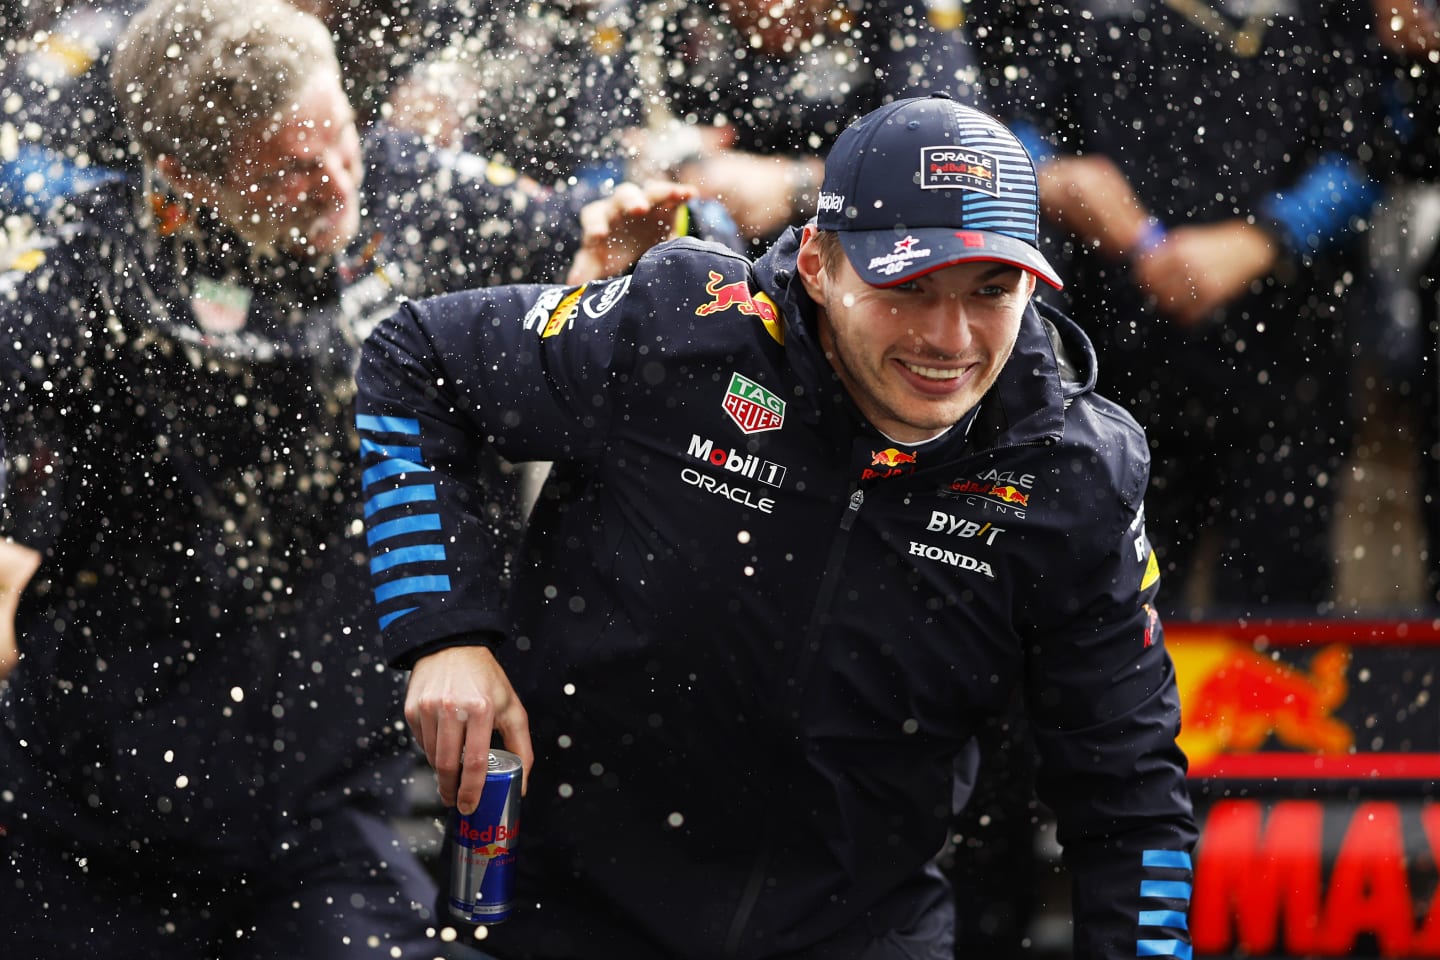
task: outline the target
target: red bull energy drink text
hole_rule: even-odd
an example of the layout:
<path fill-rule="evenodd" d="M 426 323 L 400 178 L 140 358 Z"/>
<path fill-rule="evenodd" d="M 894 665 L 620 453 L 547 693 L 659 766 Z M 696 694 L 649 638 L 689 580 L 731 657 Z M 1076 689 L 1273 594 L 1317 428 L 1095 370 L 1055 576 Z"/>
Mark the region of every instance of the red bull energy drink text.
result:
<path fill-rule="evenodd" d="M 467 923 L 492 924 L 504 921 L 511 914 L 514 865 L 513 844 L 518 837 L 523 764 L 515 753 L 494 749 L 489 755 L 485 785 L 476 811 L 468 816 L 460 814 L 458 808 L 451 811 L 450 827 L 452 843 L 449 900 L 451 914 Z"/>

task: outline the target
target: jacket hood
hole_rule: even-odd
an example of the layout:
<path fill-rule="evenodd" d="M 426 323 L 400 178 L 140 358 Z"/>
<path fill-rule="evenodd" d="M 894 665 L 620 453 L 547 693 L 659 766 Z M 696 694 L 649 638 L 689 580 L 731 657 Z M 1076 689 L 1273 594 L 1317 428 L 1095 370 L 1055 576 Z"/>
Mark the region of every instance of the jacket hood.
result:
<path fill-rule="evenodd" d="M 1064 412 L 1077 396 L 1094 392 L 1097 376 L 1096 353 L 1088 336 L 1074 321 L 1053 306 L 1033 299 L 1025 311 L 1014 351 L 992 390 L 983 398 L 968 439 L 992 446 L 1053 441 L 1063 434 Z M 844 401 L 843 390 L 824 356 L 815 333 L 815 305 L 799 280 L 796 265 L 802 230 L 792 226 L 754 263 L 754 273 L 761 288 L 774 300 L 782 314 L 787 360 L 805 387 L 814 393 L 813 413 L 819 415 L 823 406 Z"/>

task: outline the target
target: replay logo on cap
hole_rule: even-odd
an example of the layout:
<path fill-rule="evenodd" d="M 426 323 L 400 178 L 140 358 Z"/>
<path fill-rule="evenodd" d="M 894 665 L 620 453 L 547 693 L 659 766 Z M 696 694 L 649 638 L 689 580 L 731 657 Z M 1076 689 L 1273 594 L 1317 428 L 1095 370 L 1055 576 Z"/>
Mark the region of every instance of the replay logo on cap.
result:
<path fill-rule="evenodd" d="M 1059 290 L 1062 280 L 1038 248 L 1039 204 L 1038 185 L 1032 160 L 1012 132 L 993 117 L 941 95 L 895 101 L 856 121 L 839 136 L 829 154 L 817 209 L 816 227 L 837 233 L 847 258 L 863 281 L 875 286 L 893 286 L 956 263 L 987 261 L 1007 263 L 1030 272 Z"/>

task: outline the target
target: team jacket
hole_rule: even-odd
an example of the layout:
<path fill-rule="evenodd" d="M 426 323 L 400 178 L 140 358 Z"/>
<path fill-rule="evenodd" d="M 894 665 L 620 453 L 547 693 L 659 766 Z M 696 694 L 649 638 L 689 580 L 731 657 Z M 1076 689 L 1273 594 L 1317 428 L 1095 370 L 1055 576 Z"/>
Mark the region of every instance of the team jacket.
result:
<path fill-rule="evenodd" d="M 522 887 L 516 914 L 486 942 L 504 957 L 569 934 L 582 956 L 861 956 L 869 938 L 912 928 L 943 898 L 925 869 L 946 838 L 957 754 L 1019 683 L 1028 699 L 1042 762 L 1041 796 L 1054 809 L 1075 887 L 1077 958 L 1185 955 L 1193 821 L 1175 738 L 1179 717 L 1175 680 L 1151 602 L 1158 585 L 1141 511 L 1149 461 L 1143 435 L 1124 411 L 1093 393 L 1093 353 L 1077 326 L 1049 309 L 1027 311 L 1013 358 L 970 422 L 925 445 L 902 450 L 866 425 L 846 398 L 813 339 L 813 309 L 793 271 L 798 234 L 793 230 L 757 263 L 689 239 L 658 246 L 628 276 L 575 288 L 520 286 L 457 294 L 405 307 L 379 326 L 365 345 L 358 377 L 367 521 L 375 595 L 391 659 L 455 640 L 494 643 L 528 710 L 537 754 L 517 845 Z M 556 460 L 550 491 L 541 497 L 507 597 L 508 560 L 493 544 L 478 464 L 490 447 L 512 460 Z"/>
<path fill-rule="evenodd" d="M 42 553 L 42 567 L 22 597 L 17 626 L 23 659 L 0 694 L 1 835 L 43 830 L 94 858 L 118 851 L 148 869 L 243 868 L 339 806 L 387 813 L 401 808 L 412 759 L 396 734 L 403 677 L 385 668 L 365 588 L 353 418 L 353 368 L 363 333 L 402 296 L 535 275 L 567 259 L 576 216 L 567 205 L 487 181 L 483 164 L 428 155 L 409 138 L 377 135 L 366 142 L 365 231 L 343 261 L 323 270 L 251 255 L 238 238 L 162 199 L 153 205 L 153 230 L 136 227 L 133 186 L 117 182 L 74 200 L 85 214 L 0 279 L 0 397 L 15 470 L 4 534 Z"/>

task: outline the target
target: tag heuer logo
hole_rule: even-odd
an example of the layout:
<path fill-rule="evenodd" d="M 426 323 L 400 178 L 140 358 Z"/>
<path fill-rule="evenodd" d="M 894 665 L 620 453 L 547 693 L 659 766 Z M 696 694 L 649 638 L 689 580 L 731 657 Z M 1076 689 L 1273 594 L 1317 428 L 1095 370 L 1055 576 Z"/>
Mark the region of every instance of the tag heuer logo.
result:
<path fill-rule="evenodd" d="M 732 373 L 732 379 L 722 405 L 725 411 L 744 433 L 748 434 L 778 429 L 783 425 L 785 402 L 758 384 L 737 373 Z"/>

